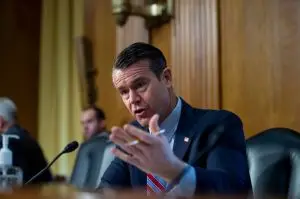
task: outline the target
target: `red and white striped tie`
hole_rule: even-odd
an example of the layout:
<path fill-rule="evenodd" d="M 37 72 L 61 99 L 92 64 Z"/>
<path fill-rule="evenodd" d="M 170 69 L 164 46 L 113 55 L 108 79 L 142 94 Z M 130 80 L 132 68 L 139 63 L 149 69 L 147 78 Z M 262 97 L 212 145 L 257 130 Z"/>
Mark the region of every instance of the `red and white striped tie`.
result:
<path fill-rule="evenodd" d="M 155 194 L 165 192 L 166 188 L 160 181 L 159 183 L 159 180 L 155 178 L 156 177 L 149 173 L 147 175 L 147 195 L 152 195 L 150 194 L 157 193 Z"/>

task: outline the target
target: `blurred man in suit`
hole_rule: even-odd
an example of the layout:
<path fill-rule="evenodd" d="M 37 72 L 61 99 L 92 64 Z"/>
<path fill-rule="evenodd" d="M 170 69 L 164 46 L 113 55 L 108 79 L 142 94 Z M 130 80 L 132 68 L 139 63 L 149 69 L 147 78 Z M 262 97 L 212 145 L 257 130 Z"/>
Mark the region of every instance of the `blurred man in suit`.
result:
<path fill-rule="evenodd" d="M 237 193 L 246 192 L 251 188 L 250 184 L 244 136 L 241 119 L 230 111 L 219 110 L 197 109 L 192 107 L 174 93 L 172 82 L 172 74 L 161 51 L 153 46 L 145 43 L 134 43 L 122 51 L 118 56 L 114 65 L 112 74 L 113 84 L 120 94 L 123 101 L 130 113 L 135 117 L 136 121 L 123 127 L 112 127 L 110 138 L 118 147 L 113 149 L 113 154 L 117 157 L 111 164 L 102 178 L 101 187 L 108 188 L 122 187 L 143 188 L 150 194 L 163 192 L 180 196 L 190 196 L 200 193 Z M 163 134 L 159 133 L 161 129 L 166 131 Z"/>
<path fill-rule="evenodd" d="M 13 165 L 21 168 L 23 172 L 23 179 L 24 183 L 40 171 L 47 166 L 47 162 L 39 145 L 30 135 L 28 131 L 27 131 L 17 124 L 16 116 L 17 110 L 16 106 L 13 101 L 8 98 L 2 97 L 0 99 L 0 134 L 6 134 L 15 135 L 19 136 L 19 139 L 9 139 L 9 148 L 13 153 Z M 31 182 L 34 183 L 43 183 L 52 181 L 52 175 L 49 169 L 42 174 Z M 2 147 L 2 136 L 0 136 L 0 147 Z"/>
<path fill-rule="evenodd" d="M 85 140 L 87 140 L 95 136 L 100 136 L 107 137 L 108 140 L 108 132 L 106 131 L 105 116 L 104 111 L 97 107 L 98 106 L 91 105 L 93 106 L 89 106 L 82 111 L 81 119 L 81 123 L 83 127 L 84 132 L 84 136 Z"/>
<path fill-rule="evenodd" d="M 83 127 L 85 141 L 80 145 L 71 177 L 70 182 L 78 188 L 85 189 L 92 189 L 98 186 L 101 178 L 104 172 L 114 158 L 113 154 L 110 151 L 111 147 L 114 147 L 113 143 L 109 141 L 108 132 L 106 131 L 105 116 L 104 112 L 101 109 L 94 105 L 92 105 L 82 110 L 81 123 Z"/>

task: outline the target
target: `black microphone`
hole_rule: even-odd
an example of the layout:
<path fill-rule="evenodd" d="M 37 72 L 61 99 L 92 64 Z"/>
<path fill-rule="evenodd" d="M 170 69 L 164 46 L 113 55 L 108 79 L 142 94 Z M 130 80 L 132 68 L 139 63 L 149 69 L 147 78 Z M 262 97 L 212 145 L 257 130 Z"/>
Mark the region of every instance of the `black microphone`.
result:
<path fill-rule="evenodd" d="M 77 141 L 73 141 L 71 142 L 67 145 L 65 147 L 51 162 L 43 169 L 35 175 L 25 183 L 25 185 L 29 184 L 31 182 L 39 176 L 44 172 L 50 167 L 51 167 L 54 162 L 62 155 L 66 153 L 68 153 L 72 152 L 77 149 L 79 145 Z"/>

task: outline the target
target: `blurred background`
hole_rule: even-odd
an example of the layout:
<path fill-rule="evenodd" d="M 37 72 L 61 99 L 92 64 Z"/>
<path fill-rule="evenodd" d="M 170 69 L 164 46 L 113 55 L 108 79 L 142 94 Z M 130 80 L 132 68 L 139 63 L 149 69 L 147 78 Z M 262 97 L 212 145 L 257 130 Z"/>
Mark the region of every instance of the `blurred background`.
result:
<path fill-rule="evenodd" d="M 196 107 L 230 110 L 239 115 L 243 121 L 246 138 L 266 129 L 273 127 L 288 127 L 300 132 L 300 0 L 171 0 L 173 6 L 172 19 L 156 24 L 145 25 L 145 18 L 138 16 L 113 15 L 113 6 L 126 2 L 135 5 L 149 5 L 155 1 L 134 0 L 130 1 L 90 0 L 0 0 L 0 96 L 7 96 L 14 100 L 18 107 L 19 121 L 40 143 L 49 161 L 70 141 L 75 140 L 82 141 L 82 130 L 80 124 L 80 111 L 86 103 L 93 101 L 105 111 L 109 128 L 113 125 L 122 125 L 132 119 L 125 108 L 118 94 L 113 88 L 111 80 L 111 70 L 114 58 L 125 46 L 137 41 L 141 41 L 153 44 L 164 52 L 173 74 L 175 91 L 189 103 Z M 69 175 L 72 169 L 75 153 L 60 159 L 52 168 L 56 174 Z"/>

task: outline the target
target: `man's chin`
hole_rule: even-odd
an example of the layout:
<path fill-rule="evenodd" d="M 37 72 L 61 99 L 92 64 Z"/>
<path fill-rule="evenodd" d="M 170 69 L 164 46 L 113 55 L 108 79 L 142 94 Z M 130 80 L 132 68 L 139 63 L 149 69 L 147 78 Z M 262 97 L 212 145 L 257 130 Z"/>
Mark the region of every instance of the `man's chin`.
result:
<path fill-rule="evenodd" d="M 149 124 L 150 118 L 136 118 L 139 124 L 143 126 L 143 127 L 147 127 Z"/>

